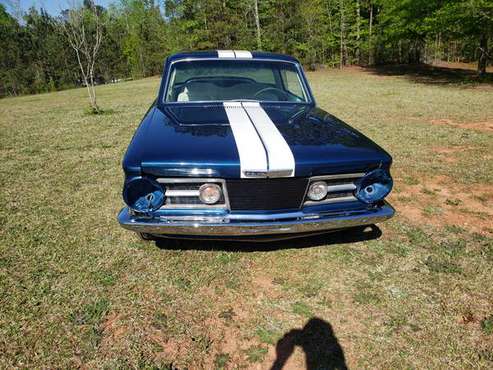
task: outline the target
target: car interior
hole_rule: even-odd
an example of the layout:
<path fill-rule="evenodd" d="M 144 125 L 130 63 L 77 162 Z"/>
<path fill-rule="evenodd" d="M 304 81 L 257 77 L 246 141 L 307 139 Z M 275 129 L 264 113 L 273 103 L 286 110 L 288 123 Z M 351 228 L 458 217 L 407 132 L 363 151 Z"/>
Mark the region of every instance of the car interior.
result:
<path fill-rule="evenodd" d="M 278 101 L 284 101 L 301 102 L 305 100 L 281 86 L 274 84 L 258 82 L 251 78 L 226 76 L 204 76 L 190 78 L 183 82 L 174 85 L 169 95 L 168 101 L 182 102 L 191 101 L 229 101 L 233 100 Z"/>
<path fill-rule="evenodd" d="M 194 102 L 217 101 L 263 101 L 286 102 L 306 102 L 306 97 L 299 73 L 295 67 L 286 63 L 249 61 L 226 61 L 211 60 L 178 63 L 171 69 L 170 80 L 166 95 L 166 102 Z"/>

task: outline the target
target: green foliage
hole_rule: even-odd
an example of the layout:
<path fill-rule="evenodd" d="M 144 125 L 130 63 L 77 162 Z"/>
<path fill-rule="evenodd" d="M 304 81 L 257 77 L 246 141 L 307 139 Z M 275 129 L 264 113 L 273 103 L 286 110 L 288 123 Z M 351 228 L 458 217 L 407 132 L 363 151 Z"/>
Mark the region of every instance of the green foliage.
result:
<path fill-rule="evenodd" d="M 251 346 L 250 348 L 246 350 L 246 352 L 247 358 L 249 362 L 254 363 L 262 362 L 268 351 L 268 349 L 260 346 Z"/>
<path fill-rule="evenodd" d="M 103 298 L 89 304 L 84 305 L 81 310 L 72 313 L 70 317 L 73 322 L 79 325 L 90 324 L 94 324 L 99 323 L 103 316 L 108 312 L 110 305 L 109 301 Z"/>
<path fill-rule="evenodd" d="M 133 77 L 142 77 L 160 74 L 165 57 L 172 53 L 185 50 L 238 49 L 253 50 L 257 48 L 257 31 L 263 50 L 290 54 L 297 57 L 311 69 L 319 64 L 337 66 L 356 64 L 409 63 L 431 62 L 441 60 L 470 62 L 479 60 L 478 70 L 484 74 L 491 54 L 487 49 L 493 38 L 493 1 L 486 0 L 256 0 L 258 7 L 259 31 L 256 25 L 255 1 L 220 0 L 120 0 L 106 8 L 96 7 L 103 22 L 104 36 L 95 67 L 96 82 L 103 83 Z M 21 23 L 0 6 L 0 96 L 45 92 L 82 84 L 77 59 L 63 36 L 63 26 L 70 11 L 65 9 L 56 17 L 31 7 L 25 14 Z M 84 7 L 92 6 L 90 1 L 85 1 Z"/>
<path fill-rule="evenodd" d="M 226 364 L 227 364 L 229 360 L 229 356 L 230 355 L 221 353 L 221 354 L 216 355 L 215 362 L 215 369 L 217 370 L 221 370 L 226 368 Z"/>
<path fill-rule="evenodd" d="M 303 302 L 296 302 L 292 304 L 292 312 L 298 315 L 307 317 L 311 317 L 314 315 L 313 314 L 310 307 Z"/>
<path fill-rule="evenodd" d="M 481 321 L 481 327 L 483 331 L 486 335 L 490 335 L 493 334 L 493 315 L 490 315 L 490 316 L 486 318 Z"/>

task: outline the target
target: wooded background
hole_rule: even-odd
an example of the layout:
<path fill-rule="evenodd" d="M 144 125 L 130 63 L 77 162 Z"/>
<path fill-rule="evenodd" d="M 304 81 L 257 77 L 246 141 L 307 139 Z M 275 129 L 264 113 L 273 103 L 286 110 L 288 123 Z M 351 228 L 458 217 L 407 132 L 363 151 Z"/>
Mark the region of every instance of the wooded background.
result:
<path fill-rule="evenodd" d="M 493 0 L 195 0 L 120 0 L 105 8 L 86 0 L 78 7 L 93 10 L 102 24 L 103 36 L 95 67 L 95 79 L 99 84 L 121 79 L 144 77 L 160 73 L 166 55 L 185 50 L 228 49 L 263 50 L 291 54 L 298 58 L 309 68 L 317 68 L 322 65 L 342 67 L 347 65 L 402 64 L 444 61 L 455 62 L 478 62 L 478 73 L 484 73 L 489 59 L 488 45 L 493 38 Z M 82 85 L 81 74 L 76 56 L 63 32 L 70 10 L 62 10 L 57 17 L 35 8 L 12 15 L 0 3 L 0 96 L 16 95 L 57 90 Z M 90 29 L 92 23 L 88 18 L 86 27 Z"/>

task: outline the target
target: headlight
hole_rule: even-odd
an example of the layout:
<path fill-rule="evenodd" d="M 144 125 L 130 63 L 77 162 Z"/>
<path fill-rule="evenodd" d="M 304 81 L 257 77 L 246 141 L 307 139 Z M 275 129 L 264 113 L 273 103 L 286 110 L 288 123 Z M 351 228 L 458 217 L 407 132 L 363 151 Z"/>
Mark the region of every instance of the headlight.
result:
<path fill-rule="evenodd" d="M 146 178 L 139 178 L 132 180 L 125 185 L 123 192 L 123 197 L 126 204 L 132 209 L 138 212 L 149 212 L 157 210 L 163 205 L 164 199 L 164 191 L 160 184 L 153 180 Z"/>
<path fill-rule="evenodd" d="M 327 196 L 328 191 L 328 187 L 325 181 L 317 181 L 312 183 L 309 187 L 309 189 L 307 195 L 310 200 L 315 201 L 319 201 L 323 199 Z"/>
<path fill-rule="evenodd" d="M 199 197 L 200 199 L 203 203 L 211 205 L 217 203 L 221 198 L 222 192 L 220 186 L 216 184 L 207 183 L 202 185 L 199 189 Z"/>
<path fill-rule="evenodd" d="M 355 196 L 361 201 L 365 203 L 370 204 L 380 201 L 388 195 L 392 189 L 393 181 L 389 174 L 385 171 L 381 169 L 378 169 L 370 172 L 360 179 L 357 184 L 356 183 L 357 188 L 355 192 Z"/>

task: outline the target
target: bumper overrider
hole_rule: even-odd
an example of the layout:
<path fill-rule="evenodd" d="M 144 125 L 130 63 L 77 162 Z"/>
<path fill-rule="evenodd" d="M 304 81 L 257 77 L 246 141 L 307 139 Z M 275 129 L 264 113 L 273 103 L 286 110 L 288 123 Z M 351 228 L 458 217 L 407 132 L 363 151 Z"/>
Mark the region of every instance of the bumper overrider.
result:
<path fill-rule="evenodd" d="M 220 237 L 231 237 L 312 233 L 317 233 L 327 231 L 374 224 L 382 222 L 392 217 L 396 211 L 391 205 L 384 201 L 378 206 L 361 210 L 344 211 L 310 212 L 299 211 L 295 212 L 258 215 L 252 214 L 226 213 L 222 215 L 198 216 L 180 216 L 160 215 L 148 216 L 134 213 L 127 207 L 123 208 L 118 215 L 118 221 L 122 227 L 135 232 L 157 235 L 164 235 L 205 237 L 209 236 Z"/>

